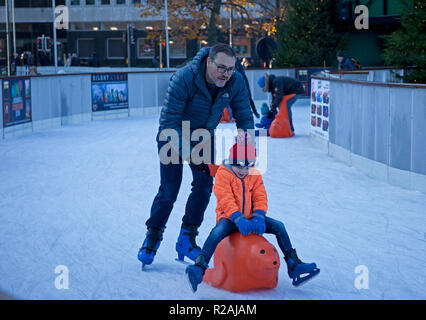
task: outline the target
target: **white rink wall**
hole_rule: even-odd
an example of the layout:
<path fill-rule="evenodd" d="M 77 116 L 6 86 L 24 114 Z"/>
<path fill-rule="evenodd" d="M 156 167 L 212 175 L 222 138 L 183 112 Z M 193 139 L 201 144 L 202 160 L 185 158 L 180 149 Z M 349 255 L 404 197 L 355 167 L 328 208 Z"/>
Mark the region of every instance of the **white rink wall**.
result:
<path fill-rule="evenodd" d="M 330 81 L 330 110 L 329 141 L 323 140 L 317 136 L 312 136 L 313 140 L 324 148 L 328 154 L 346 163 L 359 169 L 370 176 L 407 189 L 419 190 L 426 194 L 426 85 L 396 84 L 377 83 L 355 80 L 345 80 L 326 78 L 316 78 Z"/>

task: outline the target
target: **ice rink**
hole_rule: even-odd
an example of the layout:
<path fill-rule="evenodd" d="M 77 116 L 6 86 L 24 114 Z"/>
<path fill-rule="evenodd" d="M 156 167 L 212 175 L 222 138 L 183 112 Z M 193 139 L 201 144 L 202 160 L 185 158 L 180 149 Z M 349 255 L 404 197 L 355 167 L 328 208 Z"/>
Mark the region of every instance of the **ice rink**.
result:
<path fill-rule="evenodd" d="M 148 270 L 142 272 L 137 253 L 145 236 L 145 222 L 149 215 L 151 204 L 159 186 L 159 165 L 155 140 L 158 126 L 158 115 L 98 121 L 46 130 L 0 141 L 0 291 L 16 299 L 271 299 L 426 299 L 426 194 L 404 189 L 373 179 L 322 152 L 309 138 L 310 113 L 309 100 L 303 99 L 292 106 L 296 136 L 289 139 L 268 139 L 267 169 L 263 177 L 269 200 L 268 216 L 283 221 L 301 260 L 308 262 L 316 262 L 321 271 L 319 276 L 302 287 L 293 288 L 283 259 L 279 273 L 279 284 L 275 289 L 240 293 L 233 293 L 201 284 L 196 294 L 192 293 L 184 277 L 184 265 L 176 262 L 175 246 L 191 182 L 190 170 L 186 165 L 181 191 L 167 225 L 163 240 L 154 262 Z M 197 242 L 201 246 L 214 225 L 216 200 L 213 193 Z M 266 235 L 267 239 L 278 248 L 274 236 Z M 233 127 L 231 123 L 220 127 Z"/>

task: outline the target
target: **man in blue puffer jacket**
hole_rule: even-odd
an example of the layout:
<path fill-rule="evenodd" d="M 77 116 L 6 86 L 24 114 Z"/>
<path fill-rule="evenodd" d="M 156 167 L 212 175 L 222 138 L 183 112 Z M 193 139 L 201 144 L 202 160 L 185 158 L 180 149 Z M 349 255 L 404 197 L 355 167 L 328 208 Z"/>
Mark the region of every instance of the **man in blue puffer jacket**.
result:
<path fill-rule="evenodd" d="M 191 193 L 188 198 L 180 232 L 176 245 L 179 260 L 183 260 L 185 255 L 194 261 L 201 251 L 195 240 L 212 192 L 213 179 L 210 175 L 208 164 L 214 162 L 214 131 L 218 125 L 225 107 L 230 106 L 238 128 L 245 130 L 254 128 L 254 122 L 246 83 L 242 74 L 236 70 L 236 58 L 234 50 L 225 44 L 218 44 L 212 47 L 205 47 L 201 49 L 190 63 L 172 75 L 161 113 L 157 138 L 158 149 L 160 160 L 160 188 L 152 204 L 150 216 L 146 223 L 148 229 L 146 238 L 138 254 L 138 258 L 142 263 L 142 267 L 151 264 L 163 238 L 163 233 L 181 185 L 184 161 L 189 162 L 193 177 Z M 201 153 L 199 145 L 204 146 Z"/>

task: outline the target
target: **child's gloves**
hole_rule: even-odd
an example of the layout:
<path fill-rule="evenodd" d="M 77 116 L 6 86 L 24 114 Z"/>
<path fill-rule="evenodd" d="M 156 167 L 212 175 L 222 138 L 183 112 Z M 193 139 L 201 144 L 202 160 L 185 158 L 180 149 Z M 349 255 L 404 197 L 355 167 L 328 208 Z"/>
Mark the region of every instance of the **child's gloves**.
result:
<path fill-rule="evenodd" d="M 253 214 L 253 218 L 251 219 L 252 225 L 252 232 L 258 235 L 262 235 L 266 230 L 265 218 L 265 214 L 264 212 L 260 210 L 256 210 Z"/>
<path fill-rule="evenodd" d="M 242 212 L 236 211 L 238 212 L 233 213 L 230 219 L 233 222 L 236 224 L 240 232 L 244 237 L 252 232 L 252 222 L 244 217 L 241 213 Z"/>

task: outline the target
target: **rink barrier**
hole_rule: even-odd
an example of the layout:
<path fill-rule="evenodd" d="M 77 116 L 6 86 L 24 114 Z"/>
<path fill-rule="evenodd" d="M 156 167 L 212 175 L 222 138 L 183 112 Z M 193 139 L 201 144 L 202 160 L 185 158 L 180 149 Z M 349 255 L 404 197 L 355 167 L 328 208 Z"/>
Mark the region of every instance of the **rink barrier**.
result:
<path fill-rule="evenodd" d="M 27 77 L 31 79 L 31 111 L 32 121 L 28 123 L 3 127 L 3 112 L 0 112 L 0 134 L 1 138 L 7 138 L 71 124 L 87 123 L 92 121 L 119 118 L 133 116 L 143 116 L 159 114 L 164 101 L 170 78 L 176 70 L 155 70 L 126 72 L 126 68 L 110 70 L 106 68 L 106 72 L 90 73 L 88 71 L 80 73 L 69 73 L 34 75 L 22 75 L 14 77 L 4 77 L 1 81 L 8 79 Z M 125 72 L 129 75 L 127 79 L 128 87 L 128 97 L 129 107 L 125 109 L 92 112 L 91 103 L 91 74 L 97 74 L 114 73 L 117 72 Z M 263 92 L 257 85 L 257 80 L 266 70 L 251 70 L 247 75 L 252 91 L 253 97 L 259 105 L 269 99 L 268 94 Z M 295 70 L 272 70 L 278 75 L 294 76 Z M 0 102 L 4 100 L 0 91 Z"/>
<path fill-rule="evenodd" d="M 330 81 L 329 141 L 311 133 L 311 140 L 315 146 L 347 164 L 356 168 L 369 176 L 407 189 L 416 190 L 426 193 L 426 85 L 383 83 L 378 83 L 354 80 L 345 80 L 317 77 L 312 78 Z"/>
<path fill-rule="evenodd" d="M 58 69 L 60 73 L 52 74 L 54 67 L 39 67 L 38 71 L 46 69 L 46 74 L 38 75 L 21 75 L 14 77 L 4 77 L 1 81 L 12 78 L 30 77 L 31 81 L 31 100 L 32 122 L 3 128 L 3 112 L 0 112 L 0 137 L 7 138 L 69 124 L 85 123 L 96 120 L 100 120 L 130 116 L 144 116 L 158 114 L 163 104 L 170 77 L 177 69 L 154 69 L 126 68 L 104 68 L 74 67 Z M 118 111 L 91 112 L 91 74 L 115 73 L 115 72 L 126 72 L 128 76 L 129 100 L 129 108 L 125 111 Z M 296 79 L 298 72 L 303 69 L 291 68 L 289 69 L 250 69 L 246 71 L 253 99 L 258 107 L 264 102 L 270 101 L 270 95 L 262 91 L 256 81 L 265 73 L 292 77 Z M 369 75 L 371 79 L 379 78 L 383 80 L 387 79 L 391 71 L 386 69 L 369 71 Z M 364 76 L 366 70 L 362 70 L 363 74 L 350 73 L 344 76 L 348 78 Z M 0 101 L 3 101 L 2 96 L 0 92 Z M 104 72 L 94 72 L 100 70 Z"/>

